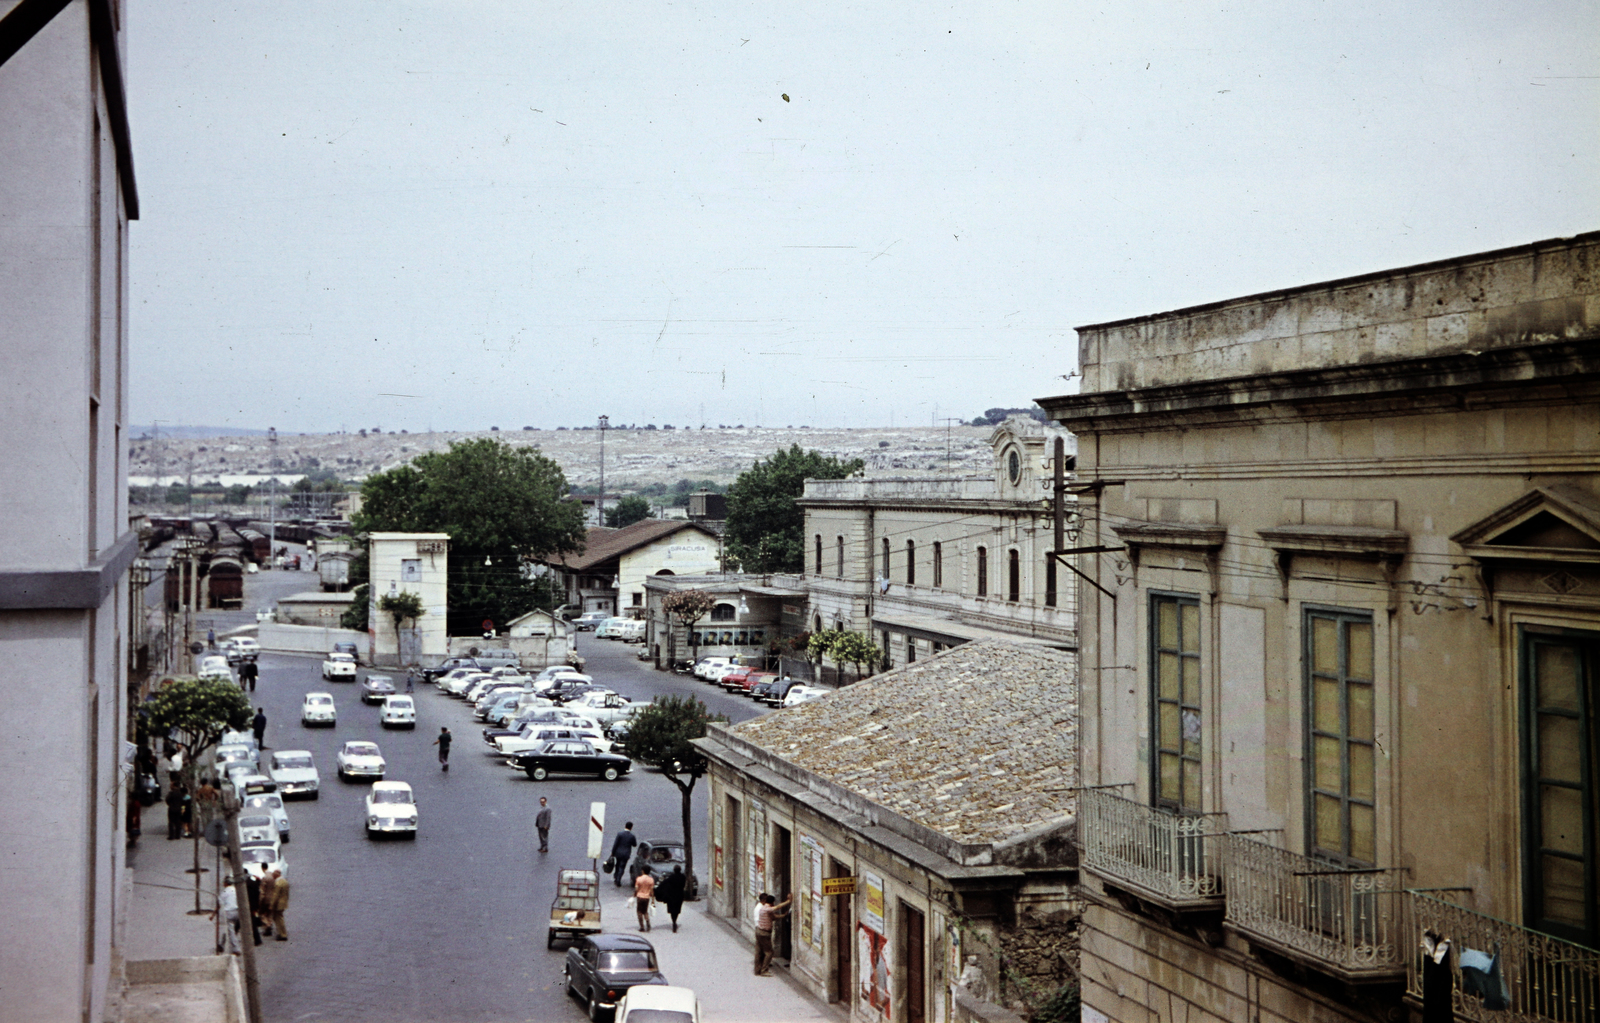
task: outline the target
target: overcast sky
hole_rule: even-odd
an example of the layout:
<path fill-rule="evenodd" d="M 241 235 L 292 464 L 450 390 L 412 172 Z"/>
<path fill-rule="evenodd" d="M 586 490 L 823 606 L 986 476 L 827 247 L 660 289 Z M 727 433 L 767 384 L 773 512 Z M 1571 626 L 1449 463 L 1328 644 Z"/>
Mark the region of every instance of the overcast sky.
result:
<path fill-rule="evenodd" d="M 476 429 L 611 423 L 922 424 L 1075 389 L 1076 326 L 1600 228 L 1600 2 L 1549 2 L 1004 3 L 545 3 L 532 0 L 243 4 L 133 0 L 127 11 L 127 73 L 142 219 L 131 227 L 132 420 L 293 430 Z"/>

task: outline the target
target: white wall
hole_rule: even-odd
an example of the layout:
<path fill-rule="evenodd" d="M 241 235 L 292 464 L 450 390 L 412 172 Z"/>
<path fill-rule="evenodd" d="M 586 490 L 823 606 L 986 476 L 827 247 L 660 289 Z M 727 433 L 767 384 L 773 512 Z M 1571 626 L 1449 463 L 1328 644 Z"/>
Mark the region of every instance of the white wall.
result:
<path fill-rule="evenodd" d="M 419 553 L 419 544 L 441 543 L 447 548 L 448 534 L 372 533 L 369 537 L 370 606 L 369 611 L 370 660 L 373 664 L 396 665 L 401 662 L 401 643 L 392 618 L 378 609 L 378 600 L 392 592 L 417 593 L 426 611 L 420 620 L 405 625 L 403 630 L 416 634 L 416 655 L 425 663 L 447 656 L 447 588 L 448 552 Z M 411 559 L 419 561 L 420 577 L 414 580 L 403 579 L 403 562 Z"/>

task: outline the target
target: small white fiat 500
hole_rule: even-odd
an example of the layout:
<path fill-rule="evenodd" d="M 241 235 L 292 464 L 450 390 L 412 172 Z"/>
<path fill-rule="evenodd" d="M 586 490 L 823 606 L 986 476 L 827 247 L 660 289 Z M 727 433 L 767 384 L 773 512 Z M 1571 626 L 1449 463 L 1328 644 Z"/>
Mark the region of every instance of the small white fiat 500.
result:
<path fill-rule="evenodd" d="M 301 719 L 304 726 L 311 727 L 323 726 L 328 727 L 335 727 L 337 714 L 335 703 L 331 694 L 326 692 L 308 692 L 303 699 Z"/>
<path fill-rule="evenodd" d="M 418 812 L 413 792 L 408 783 L 393 781 L 380 781 L 374 783 L 365 800 L 365 825 L 369 839 L 388 834 L 401 834 L 415 839 L 418 823 Z"/>
<path fill-rule="evenodd" d="M 386 763 L 377 744 L 369 741 L 353 740 L 345 743 L 336 756 L 337 771 L 341 781 L 362 778 L 381 781 L 386 771 Z"/>
<path fill-rule="evenodd" d="M 407 695 L 390 695 L 385 698 L 381 712 L 380 721 L 384 728 L 414 728 L 416 723 L 415 705 L 412 697 Z"/>

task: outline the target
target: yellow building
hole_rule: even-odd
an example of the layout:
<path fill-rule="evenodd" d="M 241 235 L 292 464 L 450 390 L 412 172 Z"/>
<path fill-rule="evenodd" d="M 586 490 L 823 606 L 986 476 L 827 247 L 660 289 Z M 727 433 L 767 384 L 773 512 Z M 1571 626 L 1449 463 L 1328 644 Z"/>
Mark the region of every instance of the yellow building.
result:
<path fill-rule="evenodd" d="M 1083 393 L 1040 401 L 1078 440 L 1084 543 L 1118 549 L 1079 561 L 1094 584 L 1081 586 L 1082 796 L 1079 821 L 1086 913 L 1081 955 L 1086 1021 L 1401 1020 L 1420 1007 L 1419 942 L 1427 927 L 1451 937 L 1458 1019 L 1600 1020 L 1600 826 L 1600 234 L 1588 234 L 1079 329 Z M 1497 954 L 1512 1006 L 1498 1013 L 1461 990 L 1468 950 Z"/>

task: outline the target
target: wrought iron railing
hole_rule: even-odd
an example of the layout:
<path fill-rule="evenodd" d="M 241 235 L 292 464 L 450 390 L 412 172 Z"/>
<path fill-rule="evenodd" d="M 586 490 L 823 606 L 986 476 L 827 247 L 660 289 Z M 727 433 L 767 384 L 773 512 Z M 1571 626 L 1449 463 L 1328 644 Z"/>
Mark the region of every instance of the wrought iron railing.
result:
<path fill-rule="evenodd" d="M 1454 976 L 1455 1019 L 1467 1021 L 1533 1023 L 1600 1023 L 1600 952 L 1471 910 L 1421 891 L 1407 893 L 1410 905 L 1411 929 L 1416 936 L 1429 929 L 1450 939 L 1454 948 L 1449 963 Z M 1461 955 L 1469 949 L 1494 957 L 1503 986 L 1495 985 L 1508 998 L 1504 1009 L 1489 1004 L 1477 995 L 1467 993 L 1461 972 Z M 1417 953 L 1407 955 L 1407 991 L 1413 998 L 1422 997 L 1421 960 Z"/>
<path fill-rule="evenodd" d="M 1348 981 L 1374 980 L 1403 974 L 1411 940 L 1405 922 L 1405 899 L 1401 869 L 1344 869 L 1269 845 L 1249 835 L 1229 834 L 1225 845 L 1226 922 L 1254 943 Z"/>
<path fill-rule="evenodd" d="M 1102 877 L 1173 909 L 1194 909 L 1219 905 L 1222 898 L 1222 835 L 1227 829 L 1227 814 L 1181 814 L 1137 803 L 1103 789 L 1084 789 L 1079 796 L 1079 829 L 1083 867 Z"/>

